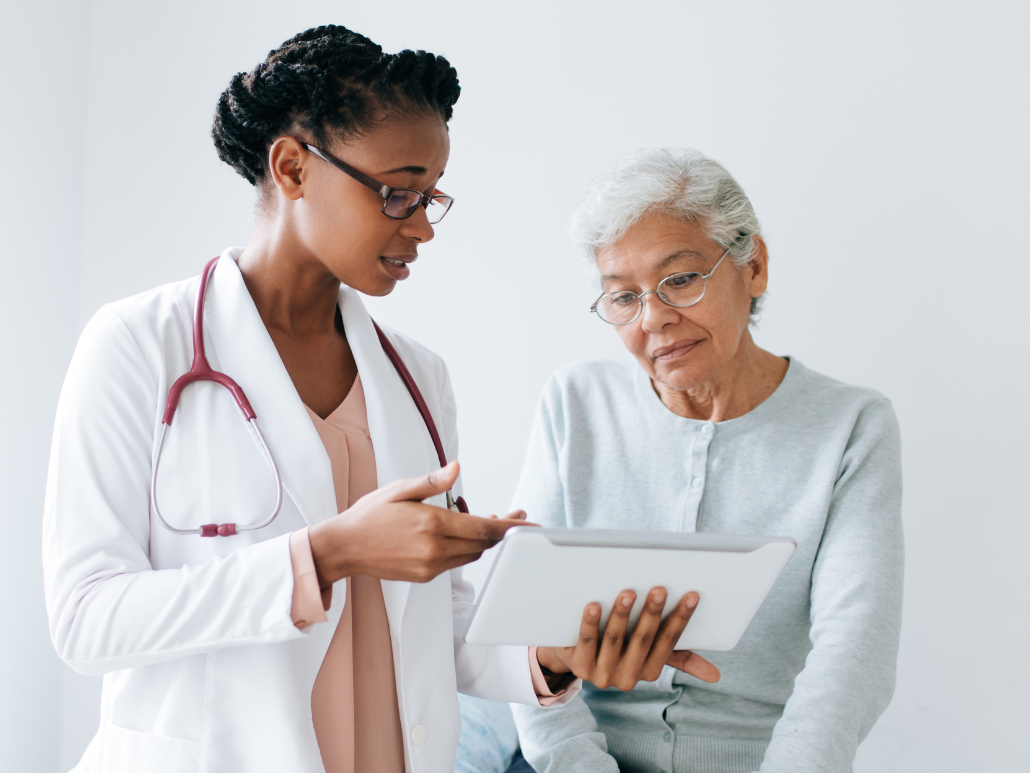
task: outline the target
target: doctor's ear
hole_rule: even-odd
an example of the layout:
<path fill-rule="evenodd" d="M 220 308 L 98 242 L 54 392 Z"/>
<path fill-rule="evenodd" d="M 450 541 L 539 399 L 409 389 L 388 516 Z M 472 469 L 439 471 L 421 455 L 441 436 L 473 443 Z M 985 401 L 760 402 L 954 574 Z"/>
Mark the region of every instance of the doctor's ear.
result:
<path fill-rule="evenodd" d="M 301 144 L 297 139 L 287 136 L 278 138 L 270 147 L 268 154 L 268 166 L 272 183 L 281 193 L 285 198 L 296 201 L 303 196 L 304 165 L 313 157 Z"/>

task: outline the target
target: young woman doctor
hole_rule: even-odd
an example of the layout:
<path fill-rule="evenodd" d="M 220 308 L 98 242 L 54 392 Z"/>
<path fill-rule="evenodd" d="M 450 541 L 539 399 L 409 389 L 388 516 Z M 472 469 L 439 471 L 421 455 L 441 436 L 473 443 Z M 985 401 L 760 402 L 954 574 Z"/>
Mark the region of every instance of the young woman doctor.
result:
<path fill-rule="evenodd" d="M 704 659 L 671 650 L 698 599 L 690 593 L 661 625 L 664 591 L 653 590 L 633 636 L 624 636 L 632 593 L 621 594 L 604 636 L 599 636 L 597 604 L 585 609 L 580 644 L 567 649 L 467 646 L 461 638 L 473 599 L 460 571 L 524 517 L 480 518 L 447 509 L 444 495 L 458 486 L 456 462 L 441 468 L 427 425 L 438 425 L 446 458 L 457 456 L 454 401 L 445 366 L 436 355 L 393 330 L 381 340 L 357 293 L 385 296 L 405 277 L 452 200 L 437 189 L 449 155 L 447 124 L 460 91 L 455 71 L 445 59 L 421 51 L 392 54 L 343 27 L 312 28 L 283 44 L 249 74 L 237 74 L 218 102 L 213 134 L 219 156 L 258 188 L 256 231 L 245 249 L 228 249 L 203 275 L 106 306 L 88 323 L 73 357 L 58 408 L 45 504 L 44 563 L 51 636 L 61 657 L 82 674 L 105 674 L 100 728 L 77 769 L 94 773 L 274 772 L 436 773 L 451 770 L 460 726 L 455 689 L 494 700 L 562 704 L 577 691 L 576 676 L 627 689 L 641 679 L 656 679 L 665 662 L 712 680 L 718 676 Z M 199 381 L 178 394 L 176 379 L 205 363 L 238 383 Z M 392 346 L 414 381 L 411 393 L 386 351 Z M 511 185 L 500 180 L 493 196 L 502 220 Z M 421 393 L 429 419 L 422 418 L 412 396 Z"/>

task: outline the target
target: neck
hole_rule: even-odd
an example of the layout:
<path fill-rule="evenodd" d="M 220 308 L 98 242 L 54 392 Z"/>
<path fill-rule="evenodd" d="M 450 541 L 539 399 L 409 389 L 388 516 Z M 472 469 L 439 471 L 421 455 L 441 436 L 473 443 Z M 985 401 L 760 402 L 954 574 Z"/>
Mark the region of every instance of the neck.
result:
<path fill-rule="evenodd" d="M 673 413 L 686 418 L 717 422 L 736 418 L 751 411 L 771 395 L 783 380 L 789 365 L 786 360 L 758 347 L 753 341 L 749 331 L 745 330 L 736 354 L 725 363 L 706 381 L 681 390 L 652 379 L 652 386 L 661 400 Z"/>
<path fill-rule="evenodd" d="M 292 337 L 303 337 L 323 334 L 333 329 L 340 286 L 340 282 L 320 261 L 293 238 L 288 229 L 280 223 L 259 218 L 253 235 L 237 262 L 248 290 L 266 327 Z"/>

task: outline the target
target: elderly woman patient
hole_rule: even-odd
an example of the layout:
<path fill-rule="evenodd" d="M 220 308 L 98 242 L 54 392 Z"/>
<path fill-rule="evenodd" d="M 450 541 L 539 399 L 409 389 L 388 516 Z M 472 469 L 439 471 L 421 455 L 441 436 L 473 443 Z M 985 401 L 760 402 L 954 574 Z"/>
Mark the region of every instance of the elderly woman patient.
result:
<path fill-rule="evenodd" d="M 757 346 L 748 328 L 769 280 L 769 258 L 756 215 L 740 186 L 722 166 L 698 153 L 659 150 L 638 153 L 597 183 L 575 215 L 572 234 L 599 275 L 602 293 L 590 311 L 618 335 L 630 355 L 620 361 L 583 362 L 555 373 L 542 396 L 514 505 L 545 526 L 619 528 L 790 536 L 799 547 L 735 650 L 704 654 L 721 670 L 722 680 L 709 684 L 666 666 L 658 681 L 640 683 L 628 692 L 589 686 L 561 712 L 518 706 L 514 710 L 524 756 L 539 773 L 639 771 L 676 773 L 849 772 L 858 746 L 887 705 L 893 693 L 902 597 L 900 433 L 891 403 L 872 389 L 849 386 Z"/>

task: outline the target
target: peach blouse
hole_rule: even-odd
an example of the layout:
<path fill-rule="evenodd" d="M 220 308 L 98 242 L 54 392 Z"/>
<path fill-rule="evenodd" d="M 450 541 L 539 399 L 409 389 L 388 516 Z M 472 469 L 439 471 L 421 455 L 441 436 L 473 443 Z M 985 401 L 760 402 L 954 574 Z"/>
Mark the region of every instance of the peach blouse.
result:
<path fill-rule="evenodd" d="M 313 687 L 311 702 L 313 722 L 325 770 L 330 773 L 402 773 L 405 769 L 401 724 L 399 716 L 390 629 L 380 579 L 357 574 L 348 579 L 345 606 Z M 375 457 L 368 429 L 364 395 L 359 375 L 343 403 L 324 420 L 307 409 L 330 458 L 338 508 L 341 513 L 362 496 L 377 488 Z M 295 569 L 294 620 L 299 627 L 326 620 L 324 611 L 331 601 L 331 587 L 319 597 L 306 528 L 290 537 Z"/>
<path fill-rule="evenodd" d="M 349 578 L 344 609 L 314 684 L 311 705 L 314 728 L 326 773 L 401 773 L 405 770 L 403 739 L 398 706 L 390 629 L 380 579 L 358 575 Z M 324 420 L 307 408 L 330 459 L 338 508 L 341 513 L 358 499 L 377 488 L 375 456 L 368 428 L 364 394 L 359 375 L 344 401 Z M 298 628 L 325 621 L 332 597 L 332 587 L 320 591 L 306 528 L 291 534 L 290 545 L 294 576 L 291 617 Z M 553 693 L 543 675 L 533 646 L 528 652 L 531 677 L 541 705 L 546 706 L 558 700 L 565 690 Z"/>

